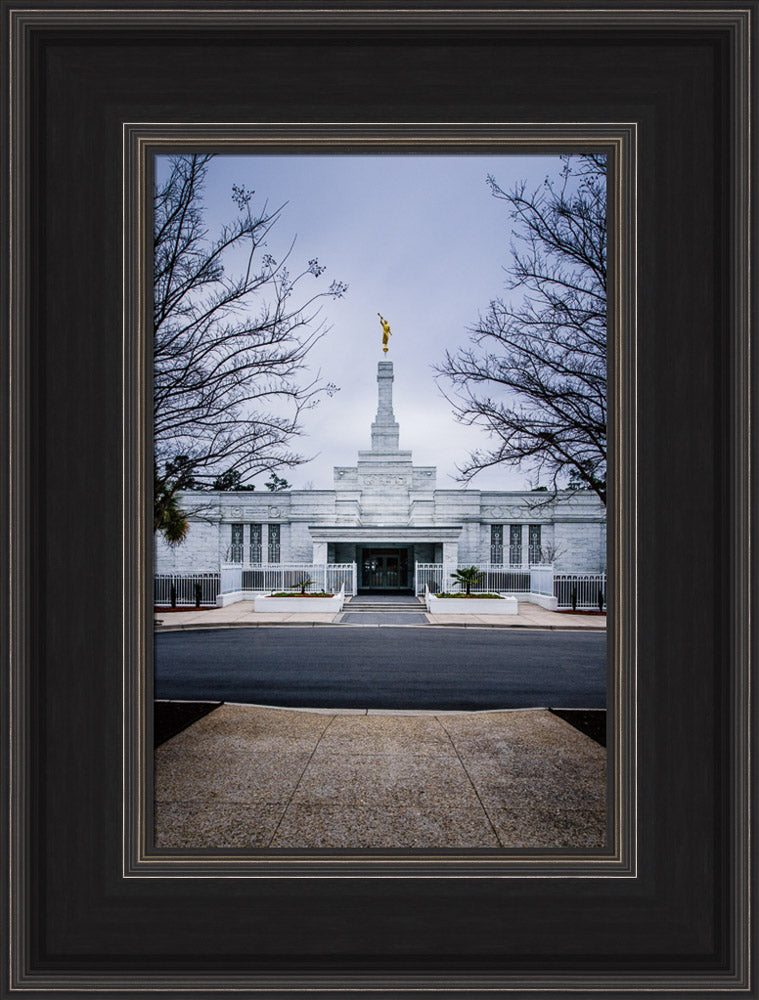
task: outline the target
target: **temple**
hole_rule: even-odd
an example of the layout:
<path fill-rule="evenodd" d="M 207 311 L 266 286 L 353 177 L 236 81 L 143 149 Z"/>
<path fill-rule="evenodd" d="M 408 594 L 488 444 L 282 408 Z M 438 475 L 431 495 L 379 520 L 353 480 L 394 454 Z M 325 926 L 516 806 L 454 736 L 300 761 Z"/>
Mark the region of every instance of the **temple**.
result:
<path fill-rule="evenodd" d="M 606 508 L 591 491 L 563 491 L 550 498 L 543 492 L 437 488 L 435 467 L 414 464 L 411 451 L 400 450 L 400 428 L 393 409 L 393 362 L 379 361 L 377 371 L 377 412 L 371 427 L 370 448 L 358 452 L 356 465 L 335 468 L 332 490 L 294 490 L 272 493 L 242 492 L 180 493 L 180 506 L 189 513 L 190 529 L 185 542 L 173 548 L 156 539 L 156 574 L 220 574 L 224 567 L 238 567 L 241 573 L 265 566 L 339 564 L 354 567 L 354 589 L 360 592 L 413 592 L 418 589 L 419 567 L 441 564 L 447 568 L 465 565 L 518 567 L 550 562 L 559 572 L 602 573 L 606 568 Z M 192 513 L 202 502 L 202 516 Z"/>

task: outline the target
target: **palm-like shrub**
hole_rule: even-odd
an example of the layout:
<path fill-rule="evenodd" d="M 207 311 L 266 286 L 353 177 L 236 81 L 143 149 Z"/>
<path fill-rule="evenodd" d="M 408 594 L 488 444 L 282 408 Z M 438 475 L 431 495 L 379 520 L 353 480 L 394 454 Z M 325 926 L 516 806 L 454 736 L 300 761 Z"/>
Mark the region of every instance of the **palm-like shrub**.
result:
<path fill-rule="evenodd" d="M 470 567 L 460 568 L 450 575 L 460 587 L 465 587 L 467 596 L 471 596 L 471 586 L 477 582 L 477 580 L 484 576 L 484 572 L 479 570 L 475 565 Z"/>
<path fill-rule="evenodd" d="M 172 546 L 178 545 L 184 541 L 189 531 L 189 523 L 186 513 L 180 509 L 177 497 L 165 492 L 160 498 L 156 499 L 155 510 L 154 530 L 160 532 L 168 544 Z"/>
<path fill-rule="evenodd" d="M 292 585 L 292 589 L 300 588 L 300 594 L 305 597 L 307 589 L 313 582 L 310 578 L 302 578 L 296 583 Z"/>

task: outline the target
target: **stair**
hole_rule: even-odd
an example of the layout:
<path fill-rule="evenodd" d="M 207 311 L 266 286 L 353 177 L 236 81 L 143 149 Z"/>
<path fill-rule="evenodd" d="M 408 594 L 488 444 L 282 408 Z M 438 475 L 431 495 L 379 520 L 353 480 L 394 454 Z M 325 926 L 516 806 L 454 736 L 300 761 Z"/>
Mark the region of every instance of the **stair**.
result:
<path fill-rule="evenodd" d="M 373 601 L 364 598 L 359 600 L 355 598 L 344 603 L 343 613 L 363 613 L 376 614 L 380 613 L 397 614 L 416 614 L 423 613 L 426 609 L 424 604 L 416 599 L 407 599 L 403 601 Z"/>

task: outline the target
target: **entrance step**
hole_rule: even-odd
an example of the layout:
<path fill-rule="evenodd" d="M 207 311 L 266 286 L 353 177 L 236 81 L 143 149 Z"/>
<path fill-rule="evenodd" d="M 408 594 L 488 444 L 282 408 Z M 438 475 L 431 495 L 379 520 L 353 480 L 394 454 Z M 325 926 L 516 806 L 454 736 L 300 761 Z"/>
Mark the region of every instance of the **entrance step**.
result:
<path fill-rule="evenodd" d="M 352 608 L 349 603 L 343 606 L 344 613 L 349 611 L 353 615 L 416 615 L 423 614 L 427 609 L 420 604 L 418 608 L 395 608 L 391 605 L 384 604 L 380 607 L 372 608 Z"/>
<path fill-rule="evenodd" d="M 363 600 L 359 602 L 354 599 L 345 603 L 343 611 L 353 614 L 367 613 L 418 614 L 426 609 L 420 601 L 393 602 L 388 601 L 378 602 Z"/>

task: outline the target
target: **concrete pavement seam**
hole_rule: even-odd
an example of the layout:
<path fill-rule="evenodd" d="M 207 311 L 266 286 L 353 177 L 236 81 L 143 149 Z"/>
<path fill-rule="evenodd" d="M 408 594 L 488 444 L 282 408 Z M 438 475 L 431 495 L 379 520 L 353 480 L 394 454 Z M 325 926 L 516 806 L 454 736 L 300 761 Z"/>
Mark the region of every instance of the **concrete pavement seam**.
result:
<path fill-rule="evenodd" d="M 332 715 L 326 725 L 321 732 L 312 752 L 307 761 L 293 789 L 268 843 L 266 847 L 271 847 L 274 840 L 284 818 L 301 783 L 306 772 L 312 761 L 314 756 L 328 729 L 334 721 L 337 716 Z"/>
<path fill-rule="evenodd" d="M 440 716 L 436 716 L 436 720 L 445 733 L 450 743 L 452 748 L 462 767 L 484 814 L 498 843 L 501 847 L 505 846 L 502 841 L 484 804 L 477 788 L 449 732 L 441 720 Z"/>

